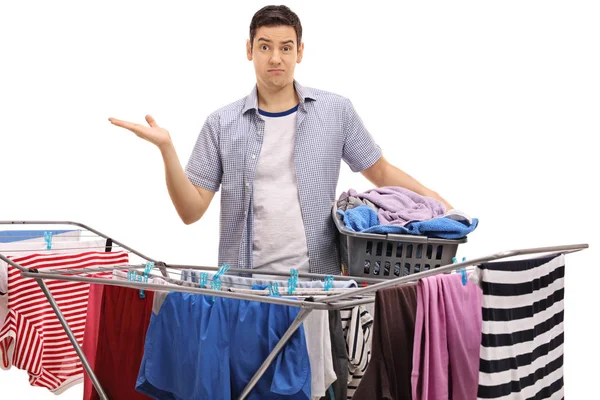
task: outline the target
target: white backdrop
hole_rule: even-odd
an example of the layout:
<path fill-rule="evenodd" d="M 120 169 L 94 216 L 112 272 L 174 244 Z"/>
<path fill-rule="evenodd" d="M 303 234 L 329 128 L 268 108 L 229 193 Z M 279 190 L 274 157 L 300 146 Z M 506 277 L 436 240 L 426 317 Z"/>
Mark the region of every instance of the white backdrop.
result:
<path fill-rule="evenodd" d="M 599 216 L 598 145 L 591 145 L 600 130 L 600 24 L 600 8 L 595 1 L 560 2 L 550 1 L 356 2 L 308 2 L 304 0 L 285 3 L 298 13 L 304 26 L 305 55 L 295 74 L 303 85 L 329 90 L 349 97 L 389 160 L 441 194 L 456 207 L 479 219 L 481 224 L 458 253 L 471 259 L 501 250 L 587 242 L 591 249 L 567 256 L 565 379 L 567 398 L 581 399 L 597 390 L 597 364 L 600 354 L 597 336 Z M 0 189 L 0 220 L 63 219 L 83 222 L 155 258 L 174 263 L 217 265 L 219 195 L 201 221 L 189 227 L 180 222 L 167 194 L 159 150 L 108 121 L 109 116 L 142 123 L 147 112 L 170 131 L 182 163 L 186 163 L 204 119 L 212 111 L 247 94 L 254 83 L 253 66 L 245 57 L 245 43 L 252 14 L 266 3 L 246 0 L 238 2 L 178 2 L 139 1 L 115 2 L 3 2 L 0 8 Z M 51 399 L 57 396 L 29 386 L 24 371 L 0 371 L 0 399 Z M 337 193 L 348 189 L 367 190 L 370 182 L 343 165 Z M 64 400 L 81 398 L 81 384 L 60 396 Z"/>

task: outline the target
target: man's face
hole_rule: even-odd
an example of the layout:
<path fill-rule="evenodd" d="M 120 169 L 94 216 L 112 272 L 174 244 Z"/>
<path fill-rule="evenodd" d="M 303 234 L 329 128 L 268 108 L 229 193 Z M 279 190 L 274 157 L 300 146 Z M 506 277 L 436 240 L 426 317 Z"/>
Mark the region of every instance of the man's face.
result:
<path fill-rule="evenodd" d="M 249 40 L 247 42 L 247 56 L 248 60 L 253 61 L 257 80 L 265 87 L 273 89 L 281 88 L 293 83 L 295 64 L 301 62 L 303 50 L 303 43 L 298 48 L 296 33 L 293 27 L 289 26 L 275 26 L 271 27 L 264 26 L 257 29 L 252 46 Z"/>

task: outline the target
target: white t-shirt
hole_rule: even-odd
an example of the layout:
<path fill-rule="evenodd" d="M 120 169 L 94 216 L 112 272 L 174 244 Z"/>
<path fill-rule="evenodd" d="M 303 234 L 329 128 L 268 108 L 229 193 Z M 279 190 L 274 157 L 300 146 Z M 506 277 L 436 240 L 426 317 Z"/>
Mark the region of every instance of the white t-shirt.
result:
<path fill-rule="evenodd" d="M 337 378 L 333 365 L 328 310 L 313 310 L 307 317 L 303 323 L 306 343 L 308 353 L 311 372 L 311 400 L 317 400 L 324 397 L 329 387 Z"/>
<path fill-rule="evenodd" d="M 265 122 L 265 132 L 256 168 L 253 192 L 254 201 L 253 206 L 254 217 L 253 248 L 253 268 L 262 271 L 276 271 L 289 273 L 291 267 L 303 272 L 309 272 L 309 262 L 306 235 L 302 216 L 293 154 L 295 142 L 297 107 L 286 112 L 261 115 Z"/>

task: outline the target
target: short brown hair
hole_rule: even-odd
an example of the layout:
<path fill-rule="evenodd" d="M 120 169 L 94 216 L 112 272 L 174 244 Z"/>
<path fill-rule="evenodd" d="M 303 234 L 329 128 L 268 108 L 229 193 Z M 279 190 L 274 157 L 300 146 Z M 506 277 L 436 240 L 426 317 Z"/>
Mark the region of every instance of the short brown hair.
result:
<path fill-rule="evenodd" d="M 285 5 L 270 5 L 262 8 L 255 13 L 250 24 L 250 38 L 251 48 L 253 45 L 253 40 L 258 28 L 264 26 L 279 26 L 283 25 L 288 26 L 292 26 L 295 30 L 297 38 L 297 49 L 300 45 L 302 36 L 302 27 L 299 17 Z"/>

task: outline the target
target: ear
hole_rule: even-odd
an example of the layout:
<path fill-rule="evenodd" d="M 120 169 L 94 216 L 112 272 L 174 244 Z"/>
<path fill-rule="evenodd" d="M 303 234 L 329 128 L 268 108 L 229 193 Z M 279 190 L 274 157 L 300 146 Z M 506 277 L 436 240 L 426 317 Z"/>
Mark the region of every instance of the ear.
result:
<path fill-rule="evenodd" d="M 304 44 L 302 41 L 298 49 L 297 63 L 300 63 L 302 59 L 304 50 Z"/>
<path fill-rule="evenodd" d="M 252 50 L 250 41 L 249 38 L 246 42 L 246 47 L 247 59 L 250 61 L 252 61 Z"/>

